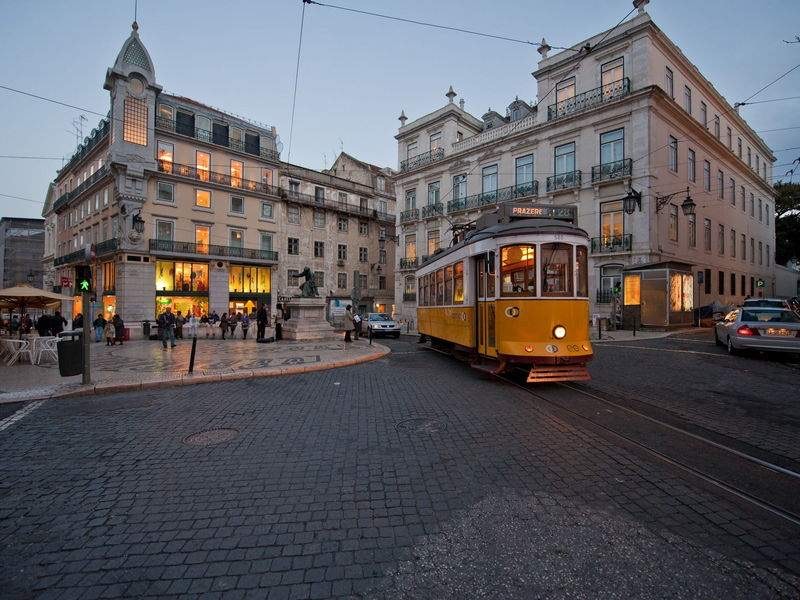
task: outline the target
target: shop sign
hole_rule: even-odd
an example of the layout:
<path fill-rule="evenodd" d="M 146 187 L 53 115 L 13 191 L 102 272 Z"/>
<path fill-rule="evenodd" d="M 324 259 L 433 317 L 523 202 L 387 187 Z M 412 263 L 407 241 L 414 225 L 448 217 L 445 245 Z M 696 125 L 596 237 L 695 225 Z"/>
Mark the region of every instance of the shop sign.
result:
<path fill-rule="evenodd" d="M 60 279 L 60 283 L 61 287 L 65 288 L 69 288 L 72 287 L 72 282 L 70 278 L 68 277 L 61 277 Z"/>

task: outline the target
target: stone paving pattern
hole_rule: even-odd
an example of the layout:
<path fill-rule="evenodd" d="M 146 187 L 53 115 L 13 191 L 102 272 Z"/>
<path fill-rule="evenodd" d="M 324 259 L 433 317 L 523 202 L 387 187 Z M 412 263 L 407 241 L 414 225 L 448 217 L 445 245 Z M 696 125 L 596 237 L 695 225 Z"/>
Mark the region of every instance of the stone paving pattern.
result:
<path fill-rule="evenodd" d="M 800 530 L 689 481 L 680 471 L 559 419 L 524 392 L 489 379 L 450 358 L 401 342 L 388 342 L 397 352 L 365 365 L 300 375 L 50 401 L 0 434 L 0 587 L 7 598 L 270 598 L 567 598 L 796 598 L 800 585 Z M 221 427 L 237 429 L 239 435 L 226 443 L 203 448 L 182 442 L 191 433 Z"/>

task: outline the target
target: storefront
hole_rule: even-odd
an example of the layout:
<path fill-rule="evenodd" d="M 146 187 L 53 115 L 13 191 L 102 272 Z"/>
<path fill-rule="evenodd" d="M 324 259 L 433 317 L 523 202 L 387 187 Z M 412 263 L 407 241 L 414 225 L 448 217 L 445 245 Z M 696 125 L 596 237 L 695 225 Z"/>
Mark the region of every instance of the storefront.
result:
<path fill-rule="evenodd" d="M 155 314 L 156 319 L 169 306 L 176 315 L 179 310 L 182 315 L 193 314 L 198 317 L 208 312 L 209 303 L 208 292 L 208 275 L 209 267 L 208 263 L 198 263 L 158 260 L 156 264 L 155 285 L 156 283 Z"/>
<path fill-rule="evenodd" d="M 229 265 L 229 310 L 237 313 L 248 314 L 255 312 L 263 305 L 269 309 L 271 294 L 271 268 L 239 265 Z"/>
<path fill-rule="evenodd" d="M 692 273 L 692 265 L 675 261 L 633 266 L 623 269 L 623 328 L 630 329 L 640 326 L 665 327 L 683 326 L 692 324 L 692 312 L 694 308 L 694 277 Z"/>

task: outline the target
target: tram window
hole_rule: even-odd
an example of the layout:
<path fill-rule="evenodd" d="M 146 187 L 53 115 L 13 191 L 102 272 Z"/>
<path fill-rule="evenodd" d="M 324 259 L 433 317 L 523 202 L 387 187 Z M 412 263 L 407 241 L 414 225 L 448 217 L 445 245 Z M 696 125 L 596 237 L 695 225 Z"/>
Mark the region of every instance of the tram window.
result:
<path fill-rule="evenodd" d="M 479 273 L 478 278 L 478 294 L 479 298 L 484 298 L 486 295 L 486 265 L 485 261 L 478 261 L 478 269 Z"/>
<path fill-rule="evenodd" d="M 495 296 L 496 260 L 496 255 L 494 251 L 488 253 L 487 285 L 486 296 L 490 298 Z"/>
<path fill-rule="evenodd" d="M 418 306 L 424 306 L 424 278 L 418 278 L 417 281 L 418 290 L 418 294 L 417 298 L 418 300 Z"/>
<path fill-rule="evenodd" d="M 582 297 L 588 297 L 588 273 L 587 250 L 586 246 L 577 246 L 576 249 L 577 283 L 577 296 Z"/>
<path fill-rule="evenodd" d="M 552 297 L 569 297 L 573 295 L 572 259 L 573 245 L 561 243 L 541 244 L 542 279 L 542 295 Z"/>
<path fill-rule="evenodd" d="M 501 296 L 536 296 L 536 290 L 535 245 L 517 245 L 501 248 Z"/>
<path fill-rule="evenodd" d="M 430 278 L 431 277 L 428 275 L 423 276 L 423 301 L 425 306 L 430 306 L 430 299 L 429 295 L 430 291 L 430 283 L 429 285 Z"/>
<path fill-rule="evenodd" d="M 453 302 L 456 304 L 463 304 L 464 300 L 464 265 L 461 261 L 454 264 L 454 285 Z"/>
<path fill-rule="evenodd" d="M 453 304 L 453 266 L 448 266 L 444 268 L 445 285 L 445 289 L 444 304 L 449 305 Z"/>
<path fill-rule="evenodd" d="M 444 269 L 439 269 L 436 273 L 436 305 L 441 306 L 444 302 Z"/>

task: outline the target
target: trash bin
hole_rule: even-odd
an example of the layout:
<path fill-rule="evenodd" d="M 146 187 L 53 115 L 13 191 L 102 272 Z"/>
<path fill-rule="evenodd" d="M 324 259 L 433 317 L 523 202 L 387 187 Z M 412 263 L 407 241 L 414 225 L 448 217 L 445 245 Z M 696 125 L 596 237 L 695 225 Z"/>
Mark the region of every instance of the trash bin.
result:
<path fill-rule="evenodd" d="M 142 331 L 144 339 L 149 339 L 150 337 L 150 333 L 151 327 L 150 322 L 146 320 L 142 322 Z"/>
<path fill-rule="evenodd" d="M 78 375 L 83 373 L 84 365 L 83 356 L 82 337 L 79 332 L 75 332 L 71 335 L 62 337 L 57 343 L 57 351 L 59 370 L 60 375 L 64 377 Z"/>

